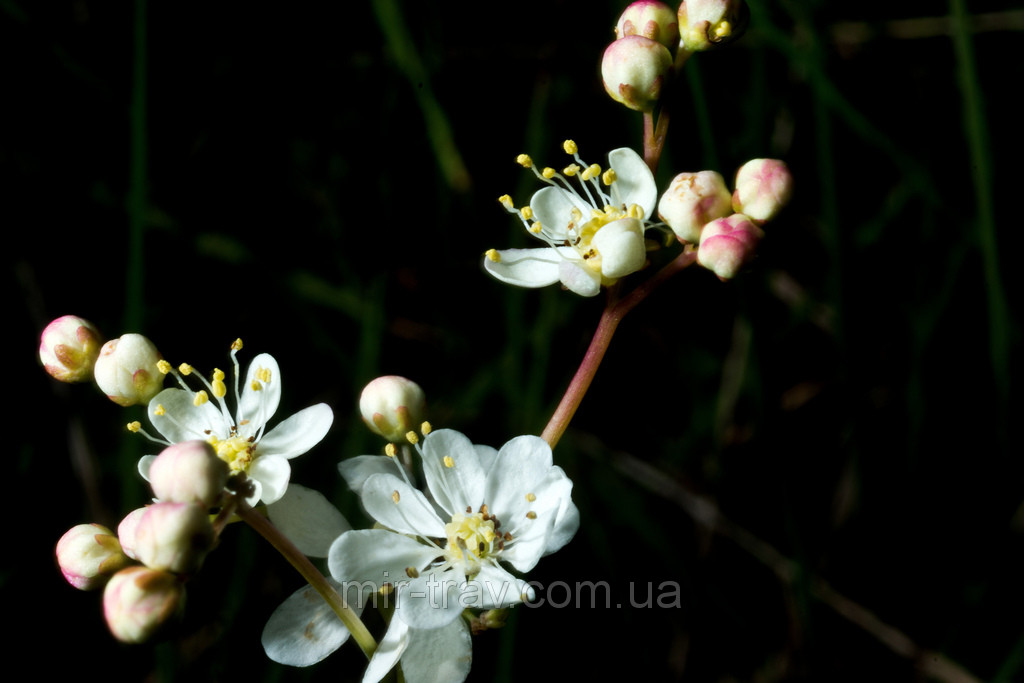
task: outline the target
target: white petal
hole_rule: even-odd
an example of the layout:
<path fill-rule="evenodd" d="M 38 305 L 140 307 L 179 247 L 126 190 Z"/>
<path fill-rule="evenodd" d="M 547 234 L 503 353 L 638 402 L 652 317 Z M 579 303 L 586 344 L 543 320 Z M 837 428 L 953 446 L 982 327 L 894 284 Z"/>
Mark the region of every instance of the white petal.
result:
<path fill-rule="evenodd" d="M 499 261 L 496 262 L 485 256 L 483 260 L 485 270 L 497 279 L 507 284 L 529 288 L 538 288 L 553 284 L 559 280 L 558 266 L 562 260 L 555 249 L 543 247 L 527 249 L 513 249 L 498 251 Z"/>
<path fill-rule="evenodd" d="M 331 575 L 345 587 L 347 596 L 354 586 L 376 592 L 386 583 L 395 585 L 408 580 L 407 568 L 412 567 L 418 570 L 427 566 L 439 554 L 437 549 L 401 534 L 381 529 L 347 531 L 335 540 L 328 552 L 328 565 Z"/>
<path fill-rule="evenodd" d="M 481 468 L 486 476 L 494 465 L 498 453 L 497 449 L 486 445 L 474 444 L 474 447 L 477 452 L 478 459 L 480 463 Z"/>
<path fill-rule="evenodd" d="M 544 233 L 557 243 L 569 238 L 567 228 L 572 219 L 572 208 L 580 209 L 585 219 L 589 220 L 590 212 L 595 208 L 578 196 L 560 187 L 548 186 L 535 193 L 531 199 L 530 206 L 534 214 L 534 218 L 541 224 Z"/>
<path fill-rule="evenodd" d="M 389 628 L 375 650 L 362 679 L 363 683 L 376 683 L 385 677 L 398 662 L 409 643 L 409 628 L 401 619 L 392 618 Z"/>
<path fill-rule="evenodd" d="M 395 605 L 395 616 L 404 620 L 410 627 L 420 629 L 432 629 L 447 626 L 460 617 L 462 612 L 467 606 L 461 597 L 466 581 L 465 575 L 456 568 L 445 572 L 438 572 L 423 570 L 418 577 L 412 578 L 407 585 L 400 588 Z"/>
<path fill-rule="evenodd" d="M 563 260 L 559 266 L 559 278 L 565 287 L 577 294 L 587 297 L 595 296 L 600 290 L 600 275 L 586 265 L 577 257 L 569 260 Z"/>
<path fill-rule="evenodd" d="M 279 404 L 281 392 L 281 380 L 279 367 L 275 359 L 268 354 L 259 354 L 251 362 L 241 389 L 240 403 L 238 407 L 237 418 L 241 424 L 237 425 L 239 434 L 246 437 L 257 433 L 274 414 Z M 257 381 L 256 374 L 264 370 L 269 372 L 268 382 Z"/>
<path fill-rule="evenodd" d="M 149 472 L 150 468 L 157 457 L 154 455 L 147 455 L 141 457 L 138 463 L 138 471 L 144 480 L 149 481 Z"/>
<path fill-rule="evenodd" d="M 350 635 L 348 630 L 319 594 L 308 585 L 288 597 L 272 614 L 263 631 L 261 641 L 268 657 L 275 662 L 293 666 L 309 666 L 323 660 L 345 642 Z M 338 589 L 339 584 L 332 582 Z"/>
<path fill-rule="evenodd" d="M 182 389 L 169 388 L 163 390 L 150 401 L 147 410 L 151 421 L 156 430 L 172 443 L 198 439 L 207 440 L 211 434 L 220 438 L 228 438 L 230 431 L 230 427 L 222 413 L 213 401 L 196 406 L 192 403 L 195 395 Z M 163 407 L 162 414 L 155 413 L 158 406 Z"/>
<path fill-rule="evenodd" d="M 410 629 L 408 635 L 408 646 L 401 662 L 402 668 L 406 683 L 459 683 L 467 678 L 472 662 L 472 644 L 468 626 L 463 619 L 457 619 L 449 625 L 441 628 L 428 630 Z"/>
<path fill-rule="evenodd" d="M 513 512 L 527 511 L 525 496 L 530 493 L 544 480 L 552 466 L 552 452 L 550 446 L 540 437 L 529 435 L 514 438 L 505 444 L 497 454 L 494 465 L 488 473 L 485 491 L 485 501 L 492 512 L 505 522 L 505 516 Z"/>
<path fill-rule="evenodd" d="M 483 564 L 476 576 L 468 583 L 464 592 L 464 598 L 465 606 L 482 609 L 487 609 L 507 607 L 523 602 L 524 598 L 531 600 L 534 596 L 534 591 L 528 583 L 514 576 L 497 564 Z"/>
<path fill-rule="evenodd" d="M 329 405 L 321 403 L 303 409 L 281 422 L 263 436 L 257 444 L 257 453 L 277 455 L 289 459 L 305 453 L 322 440 L 332 425 L 333 413 Z"/>
<path fill-rule="evenodd" d="M 511 501 L 512 510 L 498 514 L 504 526 L 513 536 L 512 542 L 507 544 L 500 559 L 510 562 L 518 571 L 526 572 L 533 568 L 541 557 L 568 542 L 578 527 L 578 516 L 574 519 L 570 514 L 575 507 L 570 508 L 572 483 L 560 468 L 556 466 L 550 469 L 544 479 L 533 486 L 534 501 Z M 534 512 L 531 517 L 526 512 Z"/>
<path fill-rule="evenodd" d="M 600 253 L 602 275 L 613 280 L 639 271 L 646 262 L 646 247 L 644 239 L 642 223 L 634 218 L 624 218 L 608 224 L 601 228 L 593 237 L 592 244 Z"/>
<path fill-rule="evenodd" d="M 292 483 L 280 499 L 267 507 L 268 516 L 275 526 L 290 539 L 303 554 L 314 557 L 326 557 L 333 541 L 344 532 L 350 530 L 351 526 L 337 508 L 320 492 Z"/>
<path fill-rule="evenodd" d="M 340 462 L 338 466 L 339 471 L 351 490 L 359 494 L 367 478 L 373 474 L 384 473 L 400 476 L 399 464 L 394 457 L 371 455 L 363 455 L 346 459 Z"/>
<path fill-rule="evenodd" d="M 287 489 L 290 476 L 290 465 L 287 459 L 274 455 L 262 455 L 256 457 L 246 471 L 249 478 L 259 483 L 262 489 L 260 498 L 264 504 L 271 504 L 280 499 Z"/>
<path fill-rule="evenodd" d="M 386 527 L 402 533 L 414 534 L 426 537 L 445 537 L 444 524 L 422 492 L 409 486 L 406 482 L 393 475 L 387 474 L 376 474 L 369 477 L 364 484 L 361 497 L 364 507 L 372 517 Z"/>
<path fill-rule="evenodd" d="M 464 512 L 467 507 L 476 512 L 484 501 L 485 476 L 480 464 L 475 447 L 467 437 L 456 431 L 448 429 L 432 431 L 425 439 L 423 446 L 423 458 L 424 474 L 427 485 L 436 502 L 450 514 Z"/>
<path fill-rule="evenodd" d="M 643 209 L 645 218 L 653 218 L 657 199 L 657 187 L 654 177 L 647 165 L 637 152 L 629 148 L 619 148 L 609 153 L 609 163 L 617 176 L 610 189 L 617 194 L 617 199 L 623 203 L 627 208 L 634 203 Z"/>

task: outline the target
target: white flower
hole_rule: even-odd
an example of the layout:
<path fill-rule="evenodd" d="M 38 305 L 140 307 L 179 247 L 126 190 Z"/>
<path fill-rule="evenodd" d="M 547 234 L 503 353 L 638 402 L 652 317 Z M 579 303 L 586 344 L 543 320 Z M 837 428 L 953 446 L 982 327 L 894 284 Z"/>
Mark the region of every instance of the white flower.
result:
<path fill-rule="evenodd" d="M 562 147 L 576 160 L 560 173 L 551 168 L 538 171 L 526 154 L 516 159 L 522 166 L 533 169 L 538 178 L 549 185 L 534 194 L 529 206 L 516 210 L 508 194 L 498 199 L 507 210 L 519 216 L 529 233 L 546 243 L 546 247 L 529 249 L 489 250 L 484 257 L 485 270 L 501 281 L 523 287 L 543 287 L 559 281 L 567 288 L 583 296 L 595 296 L 600 288 L 643 268 L 646 262 L 645 229 L 656 226 L 644 219 L 653 215 L 657 198 L 657 187 L 652 173 L 642 158 L 630 148 L 618 148 L 609 153 L 610 168 L 603 171 L 597 164 L 587 165 L 579 156 L 574 142 L 567 140 Z M 575 185 L 569 181 L 573 176 L 579 182 Z"/>
<path fill-rule="evenodd" d="M 258 501 L 268 504 L 278 501 L 286 491 L 290 476 L 290 459 L 304 453 L 323 439 L 333 422 L 333 413 L 327 404 L 318 404 L 299 411 L 268 431 L 266 426 L 279 405 L 281 390 L 280 370 L 274 358 L 266 353 L 255 357 L 248 368 L 241 391 L 239 391 L 239 368 L 235 353 L 241 346 L 241 340 L 232 345 L 231 356 L 234 368 L 234 384 L 235 412 L 230 412 L 224 399 L 228 391 L 224 372 L 215 368 L 211 381 L 195 374 L 206 388 L 195 392 L 184 381 L 181 375 L 193 375 L 191 367 L 184 364 L 175 372 L 166 361 L 161 361 L 160 371 L 174 373 L 182 388 L 164 389 L 149 402 L 147 411 L 154 427 L 164 438 L 154 440 L 167 445 L 197 439 L 209 441 L 221 459 L 228 463 L 232 473 L 245 473 L 255 488 L 247 502 L 254 504 Z M 148 470 L 156 456 L 144 456 L 139 463 L 139 471 L 148 481 Z M 137 424 L 128 427 L 140 430 Z"/>
<path fill-rule="evenodd" d="M 561 469 L 553 465 L 550 446 L 537 436 L 519 436 L 506 443 L 500 451 L 474 445 L 463 435 L 448 429 L 428 433 L 419 449 L 429 497 L 412 485 L 397 464 L 378 456 L 343 462 L 339 468 L 352 487 L 359 491 L 366 510 L 385 528 L 345 532 L 331 546 L 327 563 L 334 579 L 394 592 L 396 616 L 413 629 L 434 629 L 451 625 L 465 608 L 489 609 L 509 606 L 533 597 L 532 587 L 506 570 L 502 563 L 507 563 L 520 572 L 530 571 L 542 556 L 565 546 L 579 528 L 579 515 L 570 498 L 572 483 Z"/>

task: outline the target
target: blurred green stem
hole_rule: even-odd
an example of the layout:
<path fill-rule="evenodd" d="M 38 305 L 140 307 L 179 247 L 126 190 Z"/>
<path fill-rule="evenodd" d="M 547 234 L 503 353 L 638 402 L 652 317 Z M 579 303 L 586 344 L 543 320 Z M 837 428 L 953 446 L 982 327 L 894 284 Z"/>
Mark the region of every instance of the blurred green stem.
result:
<path fill-rule="evenodd" d="M 687 246 L 681 254 L 652 277 L 621 299 L 616 298 L 614 289 L 609 291 L 609 298 L 591 342 L 577 371 L 541 436 L 553 449 L 564 433 L 591 384 L 616 330 L 623 317 L 650 294 L 653 290 L 678 272 L 690 266 L 696 260 L 697 252 Z"/>
<path fill-rule="evenodd" d="M 358 616 L 347 604 L 343 598 L 304 554 L 267 519 L 243 501 L 239 501 L 236 514 L 274 547 L 325 600 L 349 631 L 369 660 L 378 646 Z"/>

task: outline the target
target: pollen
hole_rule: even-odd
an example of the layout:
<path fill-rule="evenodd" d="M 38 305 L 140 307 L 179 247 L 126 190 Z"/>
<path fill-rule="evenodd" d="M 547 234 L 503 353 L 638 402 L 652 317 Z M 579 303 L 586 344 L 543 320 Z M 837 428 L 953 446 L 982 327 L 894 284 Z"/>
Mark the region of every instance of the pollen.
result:
<path fill-rule="evenodd" d="M 255 373 L 255 377 L 262 382 L 266 384 L 270 382 L 272 377 L 271 369 L 267 368 L 259 367 Z"/>
<path fill-rule="evenodd" d="M 600 175 L 602 170 L 598 164 L 593 164 L 587 168 L 581 175 L 581 180 L 589 180 Z"/>
<path fill-rule="evenodd" d="M 528 231 L 534 234 L 540 234 L 542 231 L 542 226 L 540 222 L 534 222 L 529 226 Z"/>
<path fill-rule="evenodd" d="M 607 169 L 602 175 L 602 181 L 605 186 L 609 186 L 617 179 L 617 175 L 613 169 Z"/>
<path fill-rule="evenodd" d="M 576 143 L 570 139 L 564 140 L 563 146 L 564 152 L 571 155 L 575 155 L 578 151 L 578 147 Z"/>
<path fill-rule="evenodd" d="M 171 364 L 167 361 L 162 359 L 157 362 L 157 368 L 161 374 L 165 375 L 170 373 L 172 369 Z"/>
<path fill-rule="evenodd" d="M 208 393 L 204 390 L 200 390 L 193 398 L 193 405 L 198 407 L 209 402 L 209 397 Z"/>
<path fill-rule="evenodd" d="M 389 457 L 393 458 L 397 456 L 397 451 L 396 446 L 392 443 L 388 443 L 385 447 L 385 454 Z"/>
<path fill-rule="evenodd" d="M 141 423 L 138 421 L 134 421 L 127 424 L 127 430 L 133 433 L 139 432 L 141 428 Z"/>
<path fill-rule="evenodd" d="M 498 198 L 499 203 L 507 210 L 511 211 L 515 210 L 514 204 L 510 195 L 506 194 Z"/>
<path fill-rule="evenodd" d="M 531 168 L 533 164 L 532 160 L 530 156 L 526 154 L 519 154 L 516 159 L 516 163 L 517 163 L 525 168 Z"/>
<path fill-rule="evenodd" d="M 532 520 L 537 518 L 537 513 L 533 511 L 529 511 L 525 514 L 527 518 Z"/>
<path fill-rule="evenodd" d="M 572 177 L 579 173 L 580 169 L 579 165 L 575 164 L 571 164 L 563 169 L 563 174 L 567 176 Z"/>
<path fill-rule="evenodd" d="M 554 168 L 547 167 L 543 169 L 541 174 L 544 178 L 549 180 L 553 178 L 557 173 Z"/>
<path fill-rule="evenodd" d="M 413 431 L 408 431 L 405 436 L 408 442 L 414 445 L 419 442 L 419 438 L 417 434 Z"/>
<path fill-rule="evenodd" d="M 524 206 L 520 211 L 520 213 L 524 219 L 529 220 L 533 219 L 533 209 L 529 206 Z"/>
<path fill-rule="evenodd" d="M 227 390 L 225 383 L 224 384 L 225 373 L 219 369 L 214 369 L 213 375 L 212 390 L 215 397 L 222 398 L 226 395 Z"/>
<path fill-rule="evenodd" d="M 261 391 L 262 389 L 262 384 L 258 381 L 254 379 L 250 384 L 250 388 L 254 391 Z"/>
<path fill-rule="evenodd" d="M 427 421 L 425 421 L 421 424 L 420 429 L 421 433 L 425 436 L 429 434 L 432 430 L 432 425 Z"/>
<path fill-rule="evenodd" d="M 162 404 L 158 404 L 153 411 L 153 415 L 158 416 L 163 416 L 166 412 L 164 407 Z"/>
<path fill-rule="evenodd" d="M 486 258 L 492 262 L 497 263 L 501 261 L 500 255 L 496 249 L 491 248 L 485 252 Z"/>
<path fill-rule="evenodd" d="M 393 502 L 397 504 L 400 500 L 400 495 L 398 491 L 394 490 L 391 497 L 393 501 Z"/>
<path fill-rule="evenodd" d="M 534 502 L 536 499 L 536 495 L 533 493 L 528 493 L 525 495 L 525 499 L 529 502 Z"/>
<path fill-rule="evenodd" d="M 181 363 L 178 368 L 181 374 L 187 376 L 191 374 L 193 370 L 192 366 L 186 363 Z"/>
<path fill-rule="evenodd" d="M 453 468 L 455 464 L 454 459 L 450 456 L 445 456 L 443 460 L 444 464 L 447 468 Z"/>

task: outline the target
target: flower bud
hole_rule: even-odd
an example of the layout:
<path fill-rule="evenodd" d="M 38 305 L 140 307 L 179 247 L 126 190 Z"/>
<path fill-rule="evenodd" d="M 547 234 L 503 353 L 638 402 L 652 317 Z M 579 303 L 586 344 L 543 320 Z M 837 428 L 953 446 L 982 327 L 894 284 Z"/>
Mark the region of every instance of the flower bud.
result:
<path fill-rule="evenodd" d="M 49 323 L 42 333 L 39 351 L 39 357 L 46 371 L 57 380 L 70 383 L 87 381 L 93 378 L 93 367 L 99 354 L 102 341 L 99 332 L 92 323 L 76 316 L 68 315 L 56 319 Z"/>
<path fill-rule="evenodd" d="M 711 270 L 723 281 L 733 277 L 753 258 L 758 244 L 764 232 L 746 216 L 738 213 L 725 218 L 716 219 L 704 227 L 696 261 L 701 265 Z"/>
<path fill-rule="evenodd" d="M 630 35 L 639 35 L 657 41 L 670 50 L 675 48 L 679 40 L 678 20 L 676 11 L 664 3 L 656 0 L 638 0 L 627 7 L 619 18 L 615 31 L 618 40 Z"/>
<path fill-rule="evenodd" d="M 673 179 L 668 189 L 662 196 L 658 205 L 658 216 L 668 224 L 680 240 L 696 244 L 700 242 L 702 229 L 710 221 L 731 215 L 731 197 L 723 178 L 719 173 L 712 171 L 703 171 L 695 173 L 681 173 Z"/>
<path fill-rule="evenodd" d="M 749 10 L 744 0 L 684 0 L 678 7 L 678 26 L 680 34 L 680 44 L 683 49 L 693 52 L 706 50 L 739 38 L 745 30 L 749 19 Z"/>
<path fill-rule="evenodd" d="M 153 460 L 148 473 L 151 486 L 157 499 L 164 502 L 187 503 L 198 503 L 208 508 L 217 504 L 221 497 L 229 474 L 229 468 L 226 462 L 220 459 L 211 445 L 204 441 L 194 440 L 174 444 L 165 449 Z"/>
<path fill-rule="evenodd" d="M 600 255 L 600 263 L 601 273 L 604 278 L 614 280 L 640 270 L 646 264 L 646 249 L 641 221 L 634 218 L 622 218 L 603 226 L 595 233 L 591 243 Z"/>
<path fill-rule="evenodd" d="M 139 560 L 135 549 L 136 544 L 135 537 L 139 522 L 148 508 L 144 507 L 131 511 L 119 524 L 117 530 L 118 538 L 123 552 L 130 558 L 134 560 Z"/>
<path fill-rule="evenodd" d="M 792 176 L 786 164 L 780 160 L 768 159 L 754 159 L 744 164 L 737 173 L 734 192 L 732 196 L 732 207 L 734 211 L 744 214 L 760 224 L 774 217 L 783 206 L 788 203 L 792 193 Z"/>
<path fill-rule="evenodd" d="M 139 566 L 122 569 L 112 577 L 105 589 L 103 598 L 104 616 L 113 635 L 122 642 L 135 644 L 145 642 L 158 633 L 160 629 L 180 616 L 184 607 L 185 587 L 174 574 Z"/>
<path fill-rule="evenodd" d="M 156 367 L 161 356 L 151 341 L 139 334 L 126 334 L 119 338 L 109 341 L 103 345 L 95 365 L 95 381 L 102 391 L 114 402 L 123 406 L 128 406 L 147 402 L 157 394 L 162 387 L 164 376 Z"/>
<path fill-rule="evenodd" d="M 634 34 L 625 36 L 611 43 L 604 52 L 601 69 L 605 89 L 613 99 L 632 109 L 640 111 L 651 111 L 660 97 L 662 85 L 672 69 L 672 56 L 664 45 L 649 38 Z"/>
<path fill-rule="evenodd" d="M 360 397 L 359 406 L 362 418 L 371 431 L 393 442 L 403 441 L 408 432 L 417 428 L 424 419 L 425 407 L 425 396 L 423 391 L 415 382 L 399 376 L 384 376 L 371 381 L 363 390 Z"/>
<path fill-rule="evenodd" d="M 150 568 L 166 570 L 177 573 L 193 573 L 199 569 L 214 540 L 213 528 L 205 509 L 196 503 L 161 503 L 148 506 L 139 520 L 134 532 L 134 551 L 138 560 Z"/>
<path fill-rule="evenodd" d="M 113 574 L 125 566 L 129 561 L 123 552 L 116 536 L 107 528 L 98 524 L 80 524 L 67 531 L 56 544 L 56 557 L 62 573 L 67 581 L 76 588 L 83 590 L 90 590 L 102 587 Z"/>

